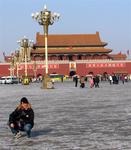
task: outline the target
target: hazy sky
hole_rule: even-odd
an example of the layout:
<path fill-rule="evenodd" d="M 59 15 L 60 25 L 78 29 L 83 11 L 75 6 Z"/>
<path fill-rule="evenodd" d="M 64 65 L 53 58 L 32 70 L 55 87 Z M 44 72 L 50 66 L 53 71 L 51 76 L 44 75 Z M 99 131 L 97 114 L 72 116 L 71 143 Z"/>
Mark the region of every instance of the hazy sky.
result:
<path fill-rule="evenodd" d="M 48 9 L 53 12 L 57 12 L 61 14 L 60 20 L 49 27 L 49 34 L 95 34 L 98 30 L 100 33 L 101 40 L 108 43 L 107 47 L 113 49 L 113 53 L 122 52 L 126 53 L 129 49 L 131 54 L 131 0 L 0 0 L 0 60 L 4 59 L 3 58 L 3 52 L 8 55 L 18 49 L 19 45 L 18 46 L 17 41 L 25 36 L 35 41 L 36 33 L 37 32 L 43 33 L 43 28 L 36 22 L 31 18 L 31 13 L 35 12 L 40 11 L 44 8 L 44 4 L 46 4 Z"/>

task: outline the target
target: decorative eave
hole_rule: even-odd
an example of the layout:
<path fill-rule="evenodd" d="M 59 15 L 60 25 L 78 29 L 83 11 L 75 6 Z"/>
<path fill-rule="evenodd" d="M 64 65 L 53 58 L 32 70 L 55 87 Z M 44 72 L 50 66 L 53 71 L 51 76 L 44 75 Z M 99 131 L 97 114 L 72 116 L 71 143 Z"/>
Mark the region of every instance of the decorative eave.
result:
<path fill-rule="evenodd" d="M 107 45 L 107 43 L 106 42 L 102 42 L 99 35 L 99 32 L 96 32 L 96 34 L 66 34 L 48 35 L 48 47 L 97 47 L 95 46 L 99 47 L 103 47 Z M 45 46 L 44 35 L 43 35 L 39 33 L 37 33 L 36 36 L 36 43 L 34 45 L 35 48 L 39 47 L 43 47 Z"/>
<path fill-rule="evenodd" d="M 12 60 L 12 56 L 5 56 L 4 59 L 5 62 L 11 62 Z"/>
<path fill-rule="evenodd" d="M 70 46 L 60 45 L 62 46 L 57 45 L 59 46 L 52 46 L 48 45 L 48 48 L 69 48 L 70 47 L 77 48 L 81 47 L 79 48 L 92 47 L 103 47 L 107 45 L 107 43 L 103 43 L 103 45 L 94 45 L 96 44 L 92 45 L 87 45 L 82 46 L 80 45 Z M 40 48 L 44 48 L 45 46 L 34 45 L 34 49 Z"/>
<path fill-rule="evenodd" d="M 126 54 L 122 54 L 120 51 L 120 53 L 114 54 L 109 54 L 110 57 L 114 60 L 119 60 L 117 59 L 122 60 L 126 60 L 127 57 Z"/>
<path fill-rule="evenodd" d="M 66 53 L 71 54 L 72 52 L 72 54 L 87 53 L 102 53 L 107 54 L 113 51 L 111 49 L 107 49 L 102 47 L 103 48 L 94 47 L 96 48 L 90 47 L 82 48 L 78 47 L 80 48 L 74 48 L 70 47 L 68 48 L 64 48 L 66 49 L 60 48 L 48 48 L 48 54 L 68 54 Z M 31 53 L 34 54 L 41 54 L 45 53 L 45 49 L 43 48 L 38 48 L 40 49 L 32 50 Z"/>

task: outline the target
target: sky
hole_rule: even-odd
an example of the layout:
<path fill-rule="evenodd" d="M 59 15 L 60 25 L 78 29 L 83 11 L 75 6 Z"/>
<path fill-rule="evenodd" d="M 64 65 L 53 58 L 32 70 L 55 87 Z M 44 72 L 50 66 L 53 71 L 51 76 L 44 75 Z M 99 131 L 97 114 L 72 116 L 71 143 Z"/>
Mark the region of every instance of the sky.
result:
<path fill-rule="evenodd" d="M 3 51 L 6 55 L 10 55 L 13 52 L 19 48 L 17 41 L 21 39 L 25 36 L 35 42 L 36 40 L 36 33 L 39 32 L 43 35 L 43 27 L 38 24 L 37 22 L 32 19 L 31 14 L 35 12 L 38 12 L 44 9 L 44 5 L 46 4 L 48 9 L 53 12 L 57 12 L 61 15 L 59 20 L 49 27 L 49 34 L 94 34 L 98 31 L 100 33 L 100 37 L 103 42 L 107 42 L 109 44 L 105 47 L 112 49 L 114 51 L 111 53 L 116 53 L 121 52 L 126 54 L 128 49 L 131 54 L 131 0 L 0 0 L 0 61 L 4 60 L 3 59 Z"/>

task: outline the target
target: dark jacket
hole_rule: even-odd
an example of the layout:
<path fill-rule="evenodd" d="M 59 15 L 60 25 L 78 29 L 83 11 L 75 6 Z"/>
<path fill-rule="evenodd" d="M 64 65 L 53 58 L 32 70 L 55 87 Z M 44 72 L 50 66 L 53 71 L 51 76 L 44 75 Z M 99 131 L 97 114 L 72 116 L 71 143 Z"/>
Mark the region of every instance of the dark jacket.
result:
<path fill-rule="evenodd" d="M 16 108 L 10 115 L 9 118 L 9 124 L 13 123 L 16 124 L 19 122 L 22 126 L 29 123 L 30 124 L 31 124 L 33 128 L 34 122 L 34 113 L 32 108 L 28 108 L 27 110 L 23 109 L 19 108 L 21 109 Z"/>

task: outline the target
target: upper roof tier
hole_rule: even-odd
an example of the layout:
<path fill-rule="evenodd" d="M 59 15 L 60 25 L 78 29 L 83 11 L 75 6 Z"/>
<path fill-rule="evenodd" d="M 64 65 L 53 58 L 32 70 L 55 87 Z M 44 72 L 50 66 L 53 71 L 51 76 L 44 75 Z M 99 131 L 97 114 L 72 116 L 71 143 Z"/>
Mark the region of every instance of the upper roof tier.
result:
<path fill-rule="evenodd" d="M 107 45 L 107 43 L 106 42 L 102 42 L 99 35 L 99 32 L 96 32 L 96 34 L 62 34 L 58 35 L 60 34 L 55 35 L 55 34 L 53 35 L 49 34 L 48 37 L 48 47 L 90 47 L 88 46 L 93 47 L 99 46 L 97 47 L 103 47 Z M 37 47 L 43 47 L 45 45 L 44 36 L 45 35 L 41 34 L 38 32 L 36 35 L 36 42 L 34 46 Z"/>

